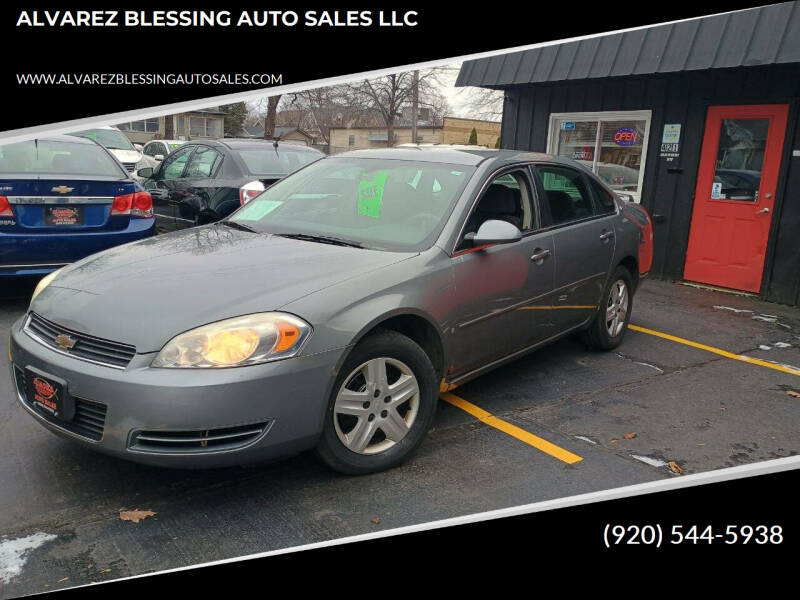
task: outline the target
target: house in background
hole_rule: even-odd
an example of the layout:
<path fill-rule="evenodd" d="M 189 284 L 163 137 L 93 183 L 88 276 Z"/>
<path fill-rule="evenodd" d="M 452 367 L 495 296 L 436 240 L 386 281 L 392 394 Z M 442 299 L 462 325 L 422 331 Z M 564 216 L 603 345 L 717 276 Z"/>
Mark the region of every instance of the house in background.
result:
<path fill-rule="evenodd" d="M 500 138 L 502 122 L 494 121 L 462 118 L 445 116 L 443 120 L 443 138 L 442 143 L 447 144 L 468 144 L 473 129 L 475 129 L 477 134 L 477 145 L 494 148 Z"/>
<path fill-rule="evenodd" d="M 182 140 L 217 139 L 224 136 L 224 112 L 216 109 L 210 108 L 143 120 L 121 123 L 116 125 L 134 143 L 143 144 L 153 139 L 177 139 Z M 171 120 L 172 127 L 170 132 L 167 131 L 168 120 Z"/>
<path fill-rule="evenodd" d="M 366 127 L 352 127 L 330 128 L 329 138 L 330 142 L 330 155 L 351 150 L 370 148 L 383 148 L 388 147 L 388 131 L 386 127 L 364 126 Z M 442 143 L 443 137 L 443 128 L 439 126 L 417 126 L 417 143 Z M 392 146 L 412 142 L 412 127 L 406 124 L 394 126 L 394 140 Z"/>
<path fill-rule="evenodd" d="M 314 145 L 316 141 L 312 135 L 297 127 L 285 126 L 275 126 L 275 132 L 274 139 L 302 144 L 308 146 Z M 241 137 L 247 137 L 257 139 L 264 139 L 264 126 L 258 123 L 249 125 L 245 124 L 241 133 Z"/>

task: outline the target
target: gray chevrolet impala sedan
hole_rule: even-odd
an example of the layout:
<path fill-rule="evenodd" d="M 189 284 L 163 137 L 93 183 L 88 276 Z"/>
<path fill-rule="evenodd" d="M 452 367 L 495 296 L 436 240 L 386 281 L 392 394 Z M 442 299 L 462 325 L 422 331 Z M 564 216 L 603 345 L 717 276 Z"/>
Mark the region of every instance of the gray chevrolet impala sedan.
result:
<path fill-rule="evenodd" d="M 449 146 L 354 151 L 317 161 L 269 188 L 222 222 L 115 247 L 60 269 L 39 282 L 27 313 L 11 328 L 10 359 L 19 402 L 32 417 L 52 432 L 114 456 L 162 466 L 211 467 L 270 459 L 312 449 L 332 468 L 351 474 L 379 471 L 398 464 L 419 446 L 433 421 L 439 393 L 568 334 L 577 333 L 592 347 L 607 350 L 617 346 L 625 334 L 638 281 L 649 271 L 652 254 L 652 224 L 644 208 L 618 198 L 605 182 L 577 163 L 548 155 Z"/>

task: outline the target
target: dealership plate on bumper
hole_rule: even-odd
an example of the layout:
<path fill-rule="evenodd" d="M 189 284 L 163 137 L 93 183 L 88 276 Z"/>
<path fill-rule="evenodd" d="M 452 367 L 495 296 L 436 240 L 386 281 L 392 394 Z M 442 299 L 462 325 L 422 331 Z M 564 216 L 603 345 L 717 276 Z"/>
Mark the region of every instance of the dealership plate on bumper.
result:
<path fill-rule="evenodd" d="M 69 421 L 73 419 L 75 412 L 75 404 L 68 392 L 68 387 L 66 381 L 43 372 L 33 367 L 26 367 L 25 374 L 26 395 L 32 405 L 38 410 L 63 421 Z"/>
<path fill-rule="evenodd" d="M 84 221 L 83 206 L 45 206 L 44 221 L 46 226 L 83 225 Z"/>

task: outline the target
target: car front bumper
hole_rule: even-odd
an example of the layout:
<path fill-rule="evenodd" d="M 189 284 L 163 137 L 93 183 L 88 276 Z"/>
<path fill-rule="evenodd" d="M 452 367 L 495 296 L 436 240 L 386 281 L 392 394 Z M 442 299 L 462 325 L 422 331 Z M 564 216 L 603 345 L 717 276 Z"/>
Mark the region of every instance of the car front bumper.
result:
<path fill-rule="evenodd" d="M 125 370 L 90 363 L 55 351 L 33 339 L 23 329 L 25 316 L 12 326 L 9 350 L 14 391 L 25 410 L 50 431 L 107 454 L 152 465 L 182 468 L 206 468 L 270 460 L 312 448 L 321 434 L 329 396 L 343 349 L 240 368 L 208 369 L 161 369 L 148 367 L 155 354 L 137 354 Z M 24 383 L 24 371 L 28 366 L 67 382 L 67 392 L 79 406 L 88 407 L 94 436 L 72 422 L 59 421 L 28 400 Z"/>

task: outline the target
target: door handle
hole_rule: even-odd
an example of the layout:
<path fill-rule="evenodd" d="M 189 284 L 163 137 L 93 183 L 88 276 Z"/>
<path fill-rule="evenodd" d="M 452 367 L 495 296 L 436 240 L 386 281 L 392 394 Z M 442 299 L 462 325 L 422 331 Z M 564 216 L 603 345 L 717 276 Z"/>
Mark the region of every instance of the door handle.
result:
<path fill-rule="evenodd" d="M 601 240 L 605 241 L 606 240 L 614 236 L 614 232 L 612 231 L 607 231 L 605 232 L 604 232 L 599 236 Z"/>
<path fill-rule="evenodd" d="M 766 214 L 770 213 L 770 208 L 768 207 L 764 207 L 764 208 L 758 211 L 756 211 L 756 214 Z"/>
<path fill-rule="evenodd" d="M 530 259 L 535 262 L 539 262 L 551 255 L 551 251 L 548 249 L 543 249 L 537 248 L 534 252 Z"/>

